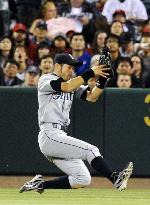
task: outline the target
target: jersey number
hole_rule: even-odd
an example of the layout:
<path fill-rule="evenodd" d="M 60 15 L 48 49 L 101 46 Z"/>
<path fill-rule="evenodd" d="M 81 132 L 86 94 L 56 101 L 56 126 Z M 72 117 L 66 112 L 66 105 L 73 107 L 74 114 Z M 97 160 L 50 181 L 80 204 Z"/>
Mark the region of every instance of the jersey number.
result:
<path fill-rule="evenodd" d="M 145 118 L 144 116 L 144 121 L 146 125 L 150 127 L 150 117 L 146 116 Z M 150 94 L 148 94 L 145 98 L 145 103 L 150 104 Z"/>

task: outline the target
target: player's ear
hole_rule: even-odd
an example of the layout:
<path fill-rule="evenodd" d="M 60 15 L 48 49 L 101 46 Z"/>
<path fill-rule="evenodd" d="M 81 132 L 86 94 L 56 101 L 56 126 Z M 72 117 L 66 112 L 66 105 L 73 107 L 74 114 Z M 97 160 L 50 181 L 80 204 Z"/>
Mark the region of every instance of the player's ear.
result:
<path fill-rule="evenodd" d="M 54 70 L 60 70 L 61 66 L 60 64 L 56 63 L 54 66 Z"/>

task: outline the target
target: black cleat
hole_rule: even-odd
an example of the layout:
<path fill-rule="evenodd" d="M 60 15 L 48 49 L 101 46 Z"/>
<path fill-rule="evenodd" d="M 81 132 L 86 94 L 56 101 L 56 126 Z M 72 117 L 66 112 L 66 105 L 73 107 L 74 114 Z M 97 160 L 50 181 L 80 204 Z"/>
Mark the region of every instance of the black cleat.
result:
<path fill-rule="evenodd" d="M 36 175 L 33 179 L 27 182 L 20 188 L 19 193 L 21 193 L 34 190 L 39 193 L 40 193 L 40 194 L 44 192 L 44 190 L 43 186 L 44 180 L 42 176 L 43 175 Z"/>
<path fill-rule="evenodd" d="M 118 174 L 114 183 L 114 186 L 120 191 L 121 191 L 127 188 L 127 183 L 129 179 L 132 174 L 133 170 L 133 162 L 128 162 L 128 163 L 124 169 L 120 172 Z"/>

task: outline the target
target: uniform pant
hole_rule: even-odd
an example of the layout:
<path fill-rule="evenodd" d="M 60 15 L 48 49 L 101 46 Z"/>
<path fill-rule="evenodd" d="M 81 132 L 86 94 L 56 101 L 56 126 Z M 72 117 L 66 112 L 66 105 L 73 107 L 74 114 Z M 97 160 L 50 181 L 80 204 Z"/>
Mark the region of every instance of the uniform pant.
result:
<path fill-rule="evenodd" d="M 38 139 L 40 149 L 43 154 L 50 160 L 61 170 L 69 176 L 69 180 L 71 187 L 75 188 L 82 187 L 86 186 L 86 185 L 90 184 L 91 178 L 90 174 L 87 168 L 82 160 L 87 160 L 90 164 L 92 160 L 96 157 L 101 156 L 101 155 L 98 148 L 88 143 L 78 139 L 72 137 L 67 135 L 65 132 L 56 128 L 51 128 L 49 131 L 48 129 L 40 131 Z"/>

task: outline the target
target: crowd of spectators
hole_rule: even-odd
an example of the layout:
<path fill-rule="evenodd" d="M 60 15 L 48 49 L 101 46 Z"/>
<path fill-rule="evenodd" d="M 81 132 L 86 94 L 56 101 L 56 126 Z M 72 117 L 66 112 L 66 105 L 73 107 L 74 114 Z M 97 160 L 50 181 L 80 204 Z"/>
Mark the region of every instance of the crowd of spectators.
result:
<path fill-rule="evenodd" d="M 93 59 L 97 59 L 100 52 L 104 46 L 108 46 L 113 63 L 115 77 L 109 81 L 107 87 L 132 88 L 150 88 L 150 5 L 149 1 L 143 0 L 77 0 L 18 0 L 0 0 L 0 86 L 27 87 L 36 87 L 40 76 L 53 71 L 53 60 L 56 53 L 65 52 L 70 53 L 76 59 L 83 61 L 83 65 L 75 69 L 75 75 L 79 75 L 88 69 L 90 69 Z"/>

